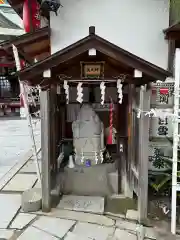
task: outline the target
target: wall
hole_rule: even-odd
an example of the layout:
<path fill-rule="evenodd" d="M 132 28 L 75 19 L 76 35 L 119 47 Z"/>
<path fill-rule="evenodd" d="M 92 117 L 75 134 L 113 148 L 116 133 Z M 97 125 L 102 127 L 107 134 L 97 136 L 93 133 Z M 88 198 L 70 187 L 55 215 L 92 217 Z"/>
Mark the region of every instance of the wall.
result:
<path fill-rule="evenodd" d="M 111 1 L 107 0 L 61 0 L 63 7 L 59 9 L 57 17 L 54 13 L 51 13 L 50 23 L 52 30 L 51 40 L 52 46 L 52 53 L 53 53 L 75 42 L 88 35 L 89 26 L 95 26 L 97 34 L 102 37 L 124 49 L 131 52 L 136 55 L 161 67 L 167 68 L 168 45 L 166 41 L 164 40 L 163 29 L 167 28 L 169 24 L 169 15 L 168 0 L 115 0 Z"/>

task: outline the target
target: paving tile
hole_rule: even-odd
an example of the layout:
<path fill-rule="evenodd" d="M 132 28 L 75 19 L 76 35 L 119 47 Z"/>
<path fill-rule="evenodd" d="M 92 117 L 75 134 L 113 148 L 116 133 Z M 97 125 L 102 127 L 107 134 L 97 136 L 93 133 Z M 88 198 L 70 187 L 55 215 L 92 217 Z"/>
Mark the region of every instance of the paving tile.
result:
<path fill-rule="evenodd" d="M 40 211 L 34 213 L 38 215 L 43 215 L 53 217 L 65 219 L 67 219 L 84 222 L 97 224 L 100 225 L 109 226 L 107 227 L 113 226 L 115 225 L 115 221 L 112 219 L 107 217 L 107 216 L 95 214 L 89 213 L 78 212 L 74 211 L 66 210 L 55 209 L 51 209 L 51 212 L 47 213 Z"/>
<path fill-rule="evenodd" d="M 16 218 L 14 220 L 10 227 L 10 228 L 15 229 L 22 229 L 27 225 L 34 219 L 35 219 L 36 215 L 35 214 L 31 214 L 22 213 L 18 214 Z"/>
<path fill-rule="evenodd" d="M 3 176 L 6 174 L 4 173 L 0 173 L 0 179 L 4 177 Z"/>
<path fill-rule="evenodd" d="M 32 187 L 37 179 L 37 176 L 36 175 L 26 174 L 18 174 L 16 175 L 15 175 L 13 179 L 4 187 L 2 191 L 18 191 L 22 192 L 28 190 L 28 189 L 32 188 Z"/>
<path fill-rule="evenodd" d="M 61 209 L 78 211 L 87 212 L 101 214 L 105 213 L 104 212 L 104 198 L 102 197 L 83 196 L 66 195 L 64 195 L 60 201 L 59 206 L 58 204 L 57 208 Z"/>
<path fill-rule="evenodd" d="M 77 234 L 70 232 L 69 231 L 64 239 L 65 240 L 90 240 L 90 238 L 88 237 L 80 236 Z"/>
<path fill-rule="evenodd" d="M 0 194 L 0 228 L 2 228 L 6 229 L 8 226 L 10 222 L 13 218 L 19 209 L 21 205 L 21 195 L 15 194 Z"/>
<path fill-rule="evenodd" d="M 17 119 L 19 120 L 11 120 L 8 119 L 0 121 L 0 133 L 1 131 L 0 137 L 1 155 L 0 159 L 0 163 L 1 167 L 3 165 L 8 166 L 6 165 L 12 166 L 32 147 L 32 143 L 31 139 L 29 135 L 29 131 L 28 127 L 27 120 Z M 40 124 L 38 124 L 35 128 L 35 137 L 36 141 L 39 147 L 40 143 Z"/>
<path fill-rule="evenodd" d="M 19 173 L 36 173 L 37 172 L 36 169 L 36 164 L 34 160 L 29 160 L 31 161 L 27 162 L 27 164 L 21 169 Z M 39 161 L 39 166 L 41 171 L 41 161 Z"/>
<path fill-rule="evenodd" d="M 129 209 L 128 211 L 127 209 L 126 218 L 130 220 L 134 220 L 137 221 L 139 216 L 138 215 L 138 211 Z"/>
<path fill-rule="evenodd" d="M 34 227 L 31 226 L 27 228 L 17 239 L 18 240 L 57 240 L 59 239 L 49 234 Z"/>
<path fill-rule="evenodd" d="M 13 167 L 11 166 L 1 166 L 0 169 L 0 174 L 5 174 Z"/>
<path fill-rule="evenodd" d="M 154 228 L 150 228 L 146 227 L 145 230 L 145 237 L 151 239 L 156 239 L 157 237 L 157 233 Z"/>
<path fill-rule="evenodd" d="M 75 221 L 69 220 L 60 219 L 56 218 L 46 217 L 42 216 L 44 217 L 40 217 L 40 219 L 36 221 L 32 224 L 33 226 L 46 232 L 52 235 L 56 236 L 62 239 L 69 230 L 75 223 Z"/>
<path fill-rule="evenodd" d="M 88 238 L 96 240 L 106 240 L 108 237 L 113 235 L 115 229 L 112 227 L 107 227 L 94 224 L 78 222 L 75 226 L 73 230 L 73 233 L 79 235 L 81 237 Z"/>
<path fill-rule="evenodd" d="M 5 239 L 9 240 L 14 234 L 14 230 L 0 229 L 0 239 Z"/>
<path fill-rule="evenodd" d="M 124 230 L 116 229 L 113 237 L 117 240 L 121 240 L 125 239 L 130 240 L 137 240 L 137 236 L 133 234 L 129 233 L 128 232 Z"/>
<path fill-rule="evenodd" d="M 118 220 L 119 219 L 125 219 L 126 218 L 124 214 L 119 214 L 108 212 L 104 212 L 104 214 L 108 217 L 112 219 Z"/>
<path fill-rule="evenodd" d="M 0 166 L 0 179 L 1 179 L 9 172 L 12 167 L 13 166 Z"/>
<path fill-rule="evenodd" d="M 35 185 L 34 188 L 41 188 L 41 182 L 38 180 Z"/>
<path fill-rule="evenodd" d="M 138 225 L 136 223 L 130 222 L 123 220 L 117 220 L 116 222 L 116 226 L 121 229 L 124 230 L 128 230 L 129 232 L 133 232 L 133 233 L 137 231 L 137 229 Z"/>

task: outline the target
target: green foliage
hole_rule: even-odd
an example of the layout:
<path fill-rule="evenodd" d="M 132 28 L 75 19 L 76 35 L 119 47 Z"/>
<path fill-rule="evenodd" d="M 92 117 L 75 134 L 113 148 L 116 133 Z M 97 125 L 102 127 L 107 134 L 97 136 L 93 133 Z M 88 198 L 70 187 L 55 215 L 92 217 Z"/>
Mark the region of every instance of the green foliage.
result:
<path fill-rule="evenodd" d="M 177 23 L 179 20 L 180 22 L 180 0 L 169 0 L 170 2 L 170 25 Z"/>
<path fill-rule="evenodd" d="M 161 194 L 168 193 L 171 191 L 172 179 L 172 159 L 167 157 L 164 157 L 163 154 L 160 157 L 160 162 L 164 161 L 164 164 L 169 167 L 168 170 L 164 171 L 165 172 L 151 171 L 149 173 L 149 185 L 152 190 L 157 194 L 157 193 Z M 178 157 L 178 164 L 177 181 L 179 181 L 180 183 L 180 148 L 179 146 Z M 171 143 L 172 147 L 173 147 L 173 140 L 166 137 L 169 142 Z"/>

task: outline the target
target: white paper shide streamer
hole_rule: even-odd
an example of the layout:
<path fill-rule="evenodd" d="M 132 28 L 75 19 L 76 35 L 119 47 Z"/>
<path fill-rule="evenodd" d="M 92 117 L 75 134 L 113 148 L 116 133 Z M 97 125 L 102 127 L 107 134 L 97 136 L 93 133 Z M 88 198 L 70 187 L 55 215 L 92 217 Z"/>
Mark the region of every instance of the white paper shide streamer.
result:
<path fill-rule="evenodd" d="M 81 153 L 81 163 L 84 163 L 85 158 L 84 155 L 83 150 Z"/>
<path fill-rule="evenodd" d="M 101 162 L 102 164 L 104 160 L 103 151 L 100 151 L 100 156 Z"/>
<path fill-rule="evenodd" d="M 98 155 L 96 151 L 95 154 L 95 163 L 98 164 Z"/>
<path fill-rule="evenodd" d="M 106 90 L 105 82 L 101 82 L 100 86 L 101 92 L 101 105 L 104 105 L 105 97 L 105 88 Z"/>
<path fill-rule="evenodd" d="M 82 82 L 80 82 L 79 84 L 78 82 L 77 89 L 77 99 L 76 100 L 80 103 L 84 102 L 83 101 L 83 93 Z"/>
<path fill-rule="evenodd" d="M 20 90 L 22 99 L 23 99 L 25 111 L 25 115 L 27 119 L 28 123 L 29 132 L 31 137 L 32 142 L 32 146 L 33 154 L 36 164 L 38 178 L 40 185 L 41 183 L 41 175 L 38 158 L 38 153 L 36 145 L 34 133 L 32 123 L 32 118 L 29 112 L 28 98 L 27 95 L 26 89 L 24 83 L 20 81 L 20 79 L 19 78 Z M 16 66 L 17 71 L 20 71 L 21 69 L 20 59 L 19 56 L 18 51 L 16 47 L 17 46 L 12 45 L 13 52 Z"/>
<path fill-rule="evenodd" d="M 122 89 L 123 85 L 120 78 L 119 80 L 118 78 L 117 83 L 117 89 L 118 93 L 119 103 L 122 104 L 123 96 L 123 94 Z"/>
<path fill-rule="evenodd" d="M 153 108 L 148 111 L 144 111 L 140 109 L 136 109 L 137 113 L 137 118 L 141 118 L 142 115 L 147 116 L 151 118 L 155 118 L 154 117 L 165 119 L 163 118 L 171 118 L 172 120 L 176 119 L 174 118 L 179 116 L 177 114 L 177 116 L 173 113 L 170 112 L 165 109 L 155 109 L 157 108 L 153 109 Z"/>
<path fill-rule="evenodd" d="M 67 80 L 64 80 L 64 86 L 63 86 L 65 90 L 66 98 L 67 105 L 69 102 L 69 86 Z"/>

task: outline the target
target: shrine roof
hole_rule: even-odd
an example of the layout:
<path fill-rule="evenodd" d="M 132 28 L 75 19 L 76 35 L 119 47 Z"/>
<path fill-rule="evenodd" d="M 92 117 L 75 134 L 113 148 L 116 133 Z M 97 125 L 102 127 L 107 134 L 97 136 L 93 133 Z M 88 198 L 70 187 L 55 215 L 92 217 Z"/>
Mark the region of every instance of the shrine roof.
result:
<path fill-rule="evenodd" d="M 61 65 L 67 62 L 72 59 L 73 59 L 89 50 L 89 49 L 94 48 L 101 53 L 110 58 L 114 59 L 119 66 L 124 65 L 132 69 L 137 69 L 147 76 L 149 77 L 149 81 L 153 81 L 160 80 L 164 81 L 166 78 L 172 75 L 171 73 L 131 53 L 113 44 L 99 36 L 95 34 L 95 27 L 90 27 L 89 35 L 69 46 L 55 53 L 48 57 L 43 60 L 33 64 L 25 68 L 18 73 L 21 80 L 26 80 L 33 83 L 33 79 L 38 77 L 41 80 L 43 79 L 38 76 L 42 75 L 45 70 L 50 69 L 52 70 L 56 68 L 61 72 Z M 90 31 L 94 28 L 94 32 Z M 145 84 L 144 82 L 139 84 Z"/>
<path fill-rule="evenodd" d="M 22 19 L 23 7 L 24 0 L 7 0 L 8 2 L 11 6 Z M 41 14 L 47 17 L 47 18 L 49 17 L 48 12 L 44 12 Z M 41 0 L 36 0 L 40 3 L 38 4 L 41 4 Z"/>
<path fill-rule="evenodd" d="M 22 17 L 23 6 L 24 0 L 8 0 L 8 2 L 11 6 L 16 12 L 18 15 Z"/>
<path fill-rule="evenodd" d="M 178 22 L 174 24 L 163 30 L 163 31 L 165 35 L 165 39 L 172 40 L 180 40 L 180 22 Z"/>
<path fill-rule="evenodd" d="M 1 44 L 0 42 L 0 48 L 3 49 L 10 54 L 14 54 L 12 52 L 12 44 L 16 46 L 18 48 L 20 56 L 29 63 L 33 63 L 34 61 L 34 57 L 35 57 L 39 54 L 50 50 L 50 28 L 48 27 L 43 27 L 45 28 L 41 28 L 33 32 L 24 34 L 20 36 L 14 38 L 14 39 L 2 42 Z"/>

